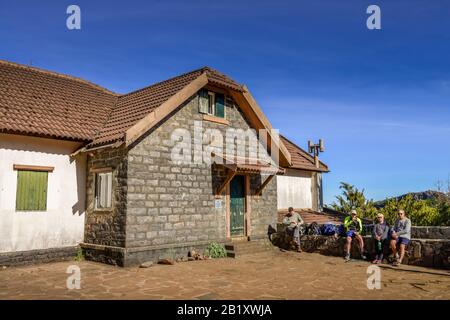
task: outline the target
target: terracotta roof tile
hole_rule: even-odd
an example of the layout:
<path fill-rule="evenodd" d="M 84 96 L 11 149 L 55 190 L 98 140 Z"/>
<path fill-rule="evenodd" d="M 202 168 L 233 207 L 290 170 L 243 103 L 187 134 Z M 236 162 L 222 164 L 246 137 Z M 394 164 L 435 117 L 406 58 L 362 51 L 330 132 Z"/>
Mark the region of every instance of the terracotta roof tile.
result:
<path fill-rule="evenodd" d="M 183 88 L 205 72 L 210 82 L 236 90 L 242 90 L 241 86 L 226 76 L 208 67 L 203 68 L 192 71 L 138 90 L 119 97 L 118 102 L 105 125 L 94 141 L 93 145 L 108 143 L 122 138 L 127 129 L 131 128 L 135 124 L 170 98 Z"/>
<path fill-rule="evenodd" d="M 208 67 L 201 68 L 152 85 L 148 87 L 123 95 L 119 95 L 82 79 L 40 69 L 0 60 L 0 132 L 25 134 L 86 141 L 96 145 L 112 142 L 122 139 L 126 131 L 202 74 L 206 74 L 209 82 L 224 87 L 243 92 L 243 87 L 228 77 L 217 71 Z"/>
<path fill-rule="evenodd" d="M 280 134 L 280 139 L 287 149 L 291 155 L 292 164 L 289 168 L 306 170 L 315 171 L 319 171 L 328 172 L 329 170 L 327 166 L 319 160 L 319 168 L 315 167 L 314 158 L 304 150 Z"/>
<path fill-rule="evenodd" d="M 299 213 L 302 218 L 306 224 L 311 224 L 309 223 L 315 222 L 319 224 L 333 223 L 334 224 L 342 224 L 344 219 L 345 215 L 339 214 L 320 212 L 315 211 L 310 209 L 304 209 L 298 208 L 293 210 L 298 213 Z M 278 222 L 281 222 L 288 211 L 287 209 L 278 209 Z"/>
<path fill-rule="evenodd" d="M 202 70 L 195 70 L 195 71 L 170 79 L 119 97 L 118 102 L 105 125 L 95 139 L 93 144 L 101 144 L 117 140 L 122 138 L 127 129 L 131 127 L 163 103 L 196 78 L 201 75 Z"/>
<path fill-rule="evenodd" d="M 102 127 L 117 98 L 115 94 L 103 88 L 84 80 L 48 71 L 0 60 L 0 132 L 27 134 L 58 138 L 89 141 Z"/>

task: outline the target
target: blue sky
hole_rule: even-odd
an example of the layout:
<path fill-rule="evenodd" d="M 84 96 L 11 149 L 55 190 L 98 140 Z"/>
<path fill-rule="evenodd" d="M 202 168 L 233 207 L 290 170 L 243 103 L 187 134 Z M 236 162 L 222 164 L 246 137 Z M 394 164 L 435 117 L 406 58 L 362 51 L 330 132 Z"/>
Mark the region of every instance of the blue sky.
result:
<path fill-rule="evenodd" d="M 437 180 L 446 178 L 450 171 L 450 4 L 446 1 L 360 1 L 265 1 L 78 1 L 8 1 L 0 0 L 0 58 L 78 76 L 118 92 L 126 92 L 204 65 L 209 65 L 247 85 L 275 127 L 304 148 L 307 140 L 324 138 L 327 151 L 320 156 L 332 170 L 325 177 L 325 202 L 330 203 L 339 191 L 339 181 L 345 181 L 365 189 L 368 196 L 375 199 L 433 188 Z M 71 4 L 80 5 L 82 15 L 82 31 L 69 31 L 66 27 L 66 7 Z M 366 29 L 366 8 L 373 3 L 381 7 L 382 30 Z"/>

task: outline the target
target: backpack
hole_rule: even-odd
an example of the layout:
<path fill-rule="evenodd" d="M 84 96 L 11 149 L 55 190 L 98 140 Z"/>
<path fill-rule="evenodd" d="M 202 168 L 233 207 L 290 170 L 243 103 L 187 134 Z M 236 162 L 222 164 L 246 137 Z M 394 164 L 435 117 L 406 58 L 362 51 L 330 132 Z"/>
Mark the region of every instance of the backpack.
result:
<path fill-rule="evenodd" d="M 303 223 L 302 225 L 299 225 L 299 235 L 301 236 L 306 234 L 307 232 L 306 227 Z"/>
<path fill-rule="evenodd" d="M 327 223 L 322 226 L 321 234 L 324 235 L 334 235 L 337 231 L 337 229 L 335 225 L 330 223 Z"/>
<path fill-rule="evenodd" d="M 345 232 L 343 224 L 340 224 L 337 228 L 336 232 L 338 236 L 344 236 L 345 234 Z"/>
<path fill-rule="evenodd" d="M 309 235 L 320 235 L 321 233 L 320 227 L 318 223 L 317 222 L 313 222 L 309 225 L 307 233 Z"/>

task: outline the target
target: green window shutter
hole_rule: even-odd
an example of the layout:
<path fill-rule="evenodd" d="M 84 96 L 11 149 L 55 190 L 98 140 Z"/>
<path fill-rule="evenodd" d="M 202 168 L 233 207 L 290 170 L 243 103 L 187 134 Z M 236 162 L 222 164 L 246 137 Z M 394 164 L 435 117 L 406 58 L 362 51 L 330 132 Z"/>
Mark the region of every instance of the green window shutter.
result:
<path fill-rule="evenodd" d="M 222 118 L 226 117 L 225 116 L 224 97 L 224 95 L 220 94 L 216 94 L 215 99 L 215 116 Z"/>
<path fill-rule="evenodd" d="M 47 192 L 48 172 L 31 171 L 23 170 L 19 170 L 18 173 L 17 187 L 16 200 L 16 211 L 45 211 L 47 207 Z"/>
<path fill-rule="evenodd" d="M 208 112 L 209 96 L 207 91 L 203 89 L 199 91 L 199 112 L 202 113 L 206 114 Z"/>

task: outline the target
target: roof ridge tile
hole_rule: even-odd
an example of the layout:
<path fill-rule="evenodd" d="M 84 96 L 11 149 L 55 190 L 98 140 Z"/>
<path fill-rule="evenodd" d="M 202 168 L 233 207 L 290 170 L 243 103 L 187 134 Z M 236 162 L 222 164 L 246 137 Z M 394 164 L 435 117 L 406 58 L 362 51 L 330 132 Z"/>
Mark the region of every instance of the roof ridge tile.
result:
<path fill-rule="evenodd" d="M 185 72 L 182 74 L 175 76 L 169 78 L 149 85 L 139 89 L 134 90 L 130 92 L 120 95 L 119 98 L 121 98 L 129 96 L 143 91 L 154 87 L 158 85 L 162 85 L 170 81 L 184 77 L 197 72 L 203 73 L 205 67 L 203 67 L 187 72 Z"/>
<path fill-rule="evenodd" d="M 117 96 L 121 95 L 110 90 L 92 82 L 81 78 L 49 70 L 43 69 L 39 67 L 34 66 L 30 66 L 18 63 L 0 59 L 0 64 L 8 65 L 13 67 L 25 69 L 37 72 L 48 75 L 62 78 L 79 82 L 89 85 L 95 88 L 103 91 L 109 94 L 110 94 Z"/>

